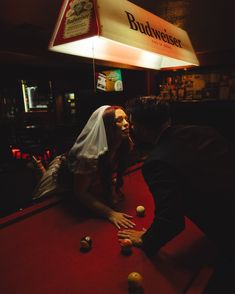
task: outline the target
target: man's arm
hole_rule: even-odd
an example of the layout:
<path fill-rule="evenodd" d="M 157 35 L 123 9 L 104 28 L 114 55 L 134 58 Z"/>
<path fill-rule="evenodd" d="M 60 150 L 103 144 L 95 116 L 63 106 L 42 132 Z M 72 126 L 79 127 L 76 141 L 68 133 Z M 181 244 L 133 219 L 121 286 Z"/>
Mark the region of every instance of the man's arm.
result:
<path fill-rule="evenodd" d="M 119 239 L 128 238 L 132 241 L 134 245 L 142 248 L 148 256 L 152 256 L 164 245 L 183 230 L 185 225 L 182 201 L 180 194 L 179 183 L 177 180 L 178 176 L 171 168 L 164 163 L 156 161 L 144 165 L 142 169 L 145 180 L 152 194 L 155 204 L 155 209 L 154 218 L 152 223 L 148 230 L 143 229 L 142 231 L 130 230 L 123 230 L 118 232 Z"/>
<path fill-rule="evenodd" d="M 153 221 L 151 225 L 145 233 L 141 236 L 142 242 L 141 248 L 145 251 L 147 255 L 152 255 L 155 253 L 164 245 L 183 230 L 185 226 L 183 206 L 180 190 L 178 178 L 179 174 L 166 164 L 158 161 L 154 161 L 144 164 L 142 170 L 144 178 L 153 196 L 155 205 L 155 213 Z"/>

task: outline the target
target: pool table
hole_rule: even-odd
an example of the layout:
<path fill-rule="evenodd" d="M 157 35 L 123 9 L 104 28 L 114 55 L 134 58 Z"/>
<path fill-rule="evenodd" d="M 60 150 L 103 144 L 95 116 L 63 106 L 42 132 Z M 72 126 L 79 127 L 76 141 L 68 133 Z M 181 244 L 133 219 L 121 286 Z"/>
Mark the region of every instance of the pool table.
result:
<path fill-rule="evenodd" d="M 88 294 L 122 294 L 132 292 L 128 288 L 127 277 L 130 272 L 137 271 L 143 276 L 143 288 L 138 290 L 137 293 L 154 294 L 198 294 L 202 292 L 213 270 L 210 262 L 213 259 L 211 245 L 199 229 L 186 218 L 186 228 L 183 232 L 162 248 L 160 252 L 151 261 L 139 248 L 134 248 L 130 256 L 121 255 L 120 246 L 117 237 L 117 230 L 112 224 L 105 220 L 92 217 L 79 212 L 68 202 L 55 197 L 54 201 L 50 199 L 20 211 L 1 220 L 0 241 L 0 294 Z M 120 209 L 133 216 L 137 229 L 147 228 L 150 224 L 153 216 L 153 201 L 150 193 L 142 177 L 140 164 L 130 169 L 125 176 L 123 191 L 125 198 L 120 205 Z M 85 253 L 80 251 L 80 239 L 87 234 L 93 239 L 93 246 L 91 250 Z M 146 209 L 146 216 L 137 218 L 135 210 L 138 205 L 143 205 Z"/>

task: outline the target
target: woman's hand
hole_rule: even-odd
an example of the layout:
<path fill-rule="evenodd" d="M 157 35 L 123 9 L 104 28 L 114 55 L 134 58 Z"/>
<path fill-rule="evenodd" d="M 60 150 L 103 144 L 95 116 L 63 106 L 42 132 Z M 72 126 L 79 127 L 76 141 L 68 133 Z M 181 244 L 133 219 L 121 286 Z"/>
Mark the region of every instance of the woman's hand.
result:
<path fill-rule="evenodd" d="M 114 224 L 118 229 L 121 229 L 121 227 L 126 228 L 132 228 L 136 225 L 131 220 L 133 217 L 127 214 L 115 211 L 112 211 L 109 216 L 108 218 L 110 222 Z"/>

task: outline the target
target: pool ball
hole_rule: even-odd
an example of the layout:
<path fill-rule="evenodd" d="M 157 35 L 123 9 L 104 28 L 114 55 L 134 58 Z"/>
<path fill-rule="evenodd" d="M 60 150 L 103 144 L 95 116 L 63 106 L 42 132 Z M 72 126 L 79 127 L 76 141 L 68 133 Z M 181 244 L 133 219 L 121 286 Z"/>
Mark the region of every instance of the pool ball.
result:
<path fill-rule="evenodd" d="M 85 237 L 81 238 L 80 243 L 80 249 L 83 251 L 87 251 L 91 249 L 92 245 L 92 240 L 90 236 L 83 236 Z"/>
<path fill-rule="evenodd" d="M 131 240 L 129 239 L 124 239 L 122 240 L 121 241 L 121 251 L 122 255 L 126 255 L 127 256 L 132 254 L 132 248 L 131 250 L 132 245 L 133 245 Z"/>
<path fill-rule="evenodd" d="M 145 210 L 144 206 L 140 205 L 136 207 L 136 210 L 137 216 L 142 217 L 145 215 Z"/>
<path fill-rule="evenodd" d="M 90 236 L 86 236 L 82 238 L 87 242 L 88 242 L 89 246 L 92 246 L 92 240 Z"/>
<path fill-rule="evenodd" d="M 121 250 L 121 254 L 125 256 L 130 256 L 132 253 L 132 249 L 129 247 L 122 247 Z"/>
<path fill-rule="evenodd" d="M 143 278 L 140 273 L 136 272 L 131 272 L 128 276 L 128 284 L 130 288 L 139 288 L 143 286 Z"/>
<path fill-rule="evenodd" d="M 124 247 L 131 247 L 133 244 L 131 240 L 126 238 L 127 239 L 122 239 L 121 242 L 121 246 Z"/>

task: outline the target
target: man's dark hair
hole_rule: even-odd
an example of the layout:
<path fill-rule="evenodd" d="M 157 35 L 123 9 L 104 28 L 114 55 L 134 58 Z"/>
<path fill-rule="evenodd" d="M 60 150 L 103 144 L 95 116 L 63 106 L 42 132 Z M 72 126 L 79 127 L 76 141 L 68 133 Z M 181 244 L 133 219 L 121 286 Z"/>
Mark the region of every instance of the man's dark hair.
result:
<path fill-rule="evenodd" d="M 139 123 L 149 128 L 156 129 L 157 129 L 165 122 L 170 119 L 170 104 L 165 101 L 161 100 L 156 96 L 141 96 L 131 100 L 127 103 L 127 110 L 129 115 L 131 115 L 131 118 L 133 122 Z"/>

